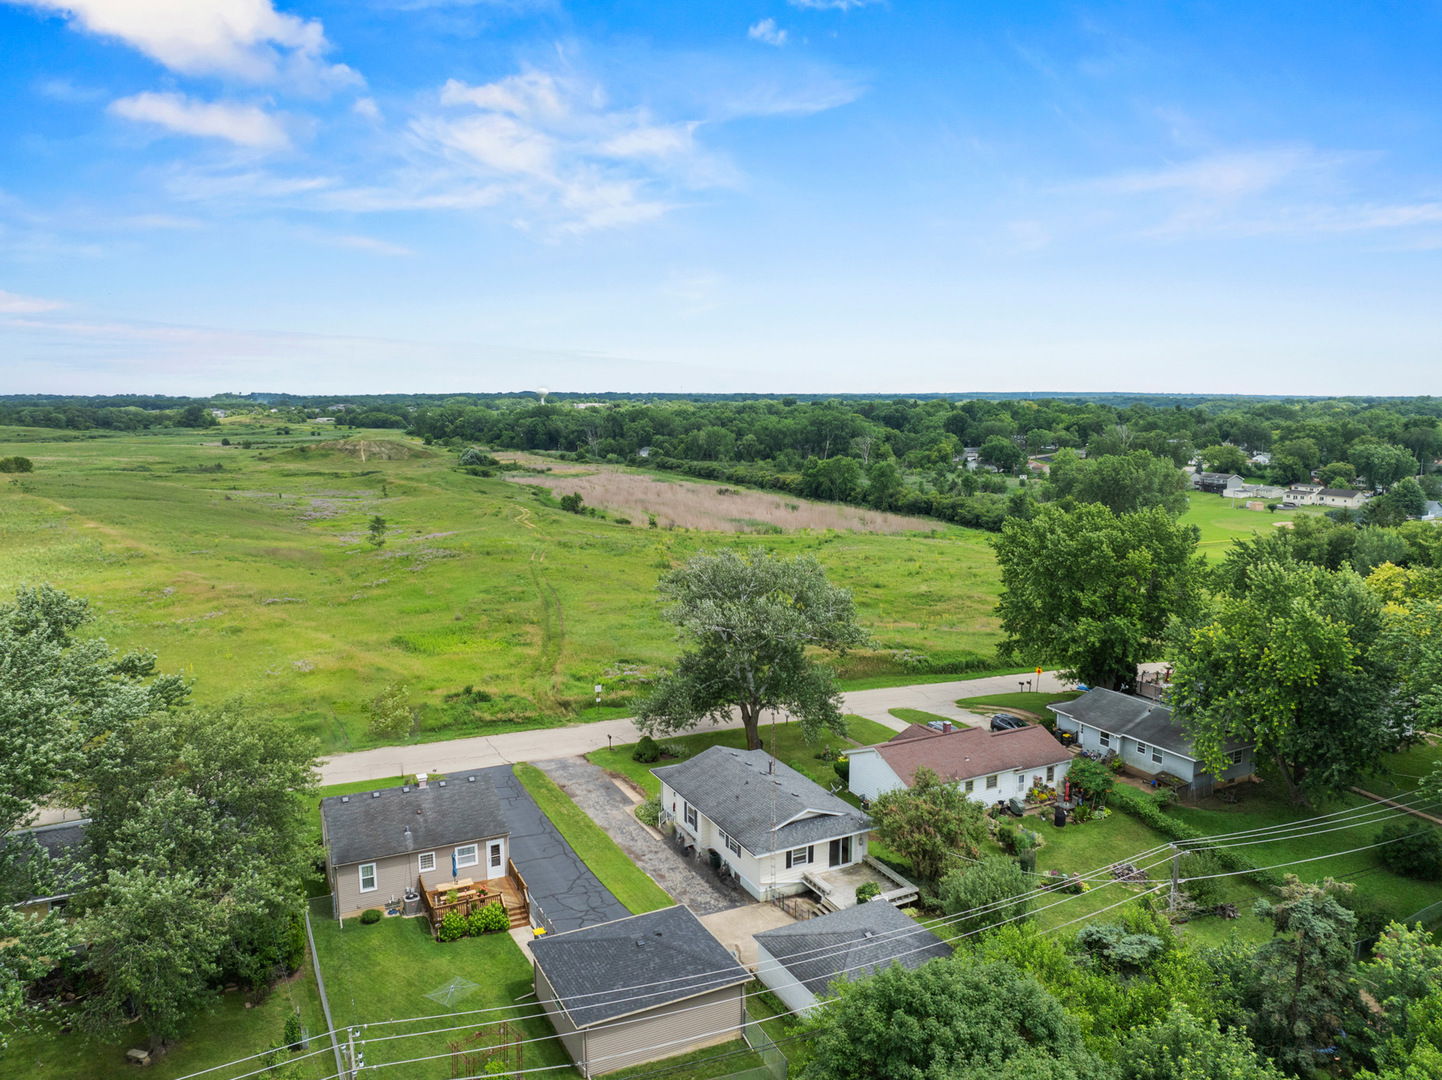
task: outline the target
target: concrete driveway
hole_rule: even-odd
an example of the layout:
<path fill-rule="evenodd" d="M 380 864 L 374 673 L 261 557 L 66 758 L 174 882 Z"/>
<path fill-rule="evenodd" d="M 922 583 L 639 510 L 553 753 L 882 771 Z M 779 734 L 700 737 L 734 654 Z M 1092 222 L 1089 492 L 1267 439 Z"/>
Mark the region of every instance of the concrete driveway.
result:
<path fill-rule="evenodd" d="M 506 765 L 481 770 L 477 773 L 491 779 L 501 803 L 511 835 L 511 858 L 528 886 L 533 904 L 541 909 L 553 932 L 562 932 L 627 917 L 631 914 L 602 884 L 569 845 L 515 777 L 510 766 Z"/>
<path fill-rule="evenodd" d="M 753 935 L 771 929 L 790 924 L 795 921 L 780 908 L 772 904 L 752 902 L 742 907 L 697 917 L 726 949 L 734 950 L 743 965 L 754 971 L 758 962 L 758 949 Z"/>

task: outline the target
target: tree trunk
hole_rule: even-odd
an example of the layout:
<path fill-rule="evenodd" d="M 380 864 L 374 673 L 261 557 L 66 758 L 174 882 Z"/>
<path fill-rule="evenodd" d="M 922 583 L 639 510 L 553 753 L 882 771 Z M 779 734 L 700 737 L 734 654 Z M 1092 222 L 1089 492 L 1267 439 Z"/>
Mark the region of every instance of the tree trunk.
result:
<path fill-rule="evenodd" d="M 1290 800 L 1293 806 L 1298 807 L 1308 805 L 1308 800 L 1300 787 L 1300 776 L 1294 777 L 1292 768 L 1283 760 L 1279 754 L 1274 754 L 1273 759 L 1287 787 Z"/>
<path fill-rule="evenodd" d="M 760 707 L 743 701 L 740 705 L 741 716 L 746 736 L 747 750 L 763 749 L 759 734 Z"/>

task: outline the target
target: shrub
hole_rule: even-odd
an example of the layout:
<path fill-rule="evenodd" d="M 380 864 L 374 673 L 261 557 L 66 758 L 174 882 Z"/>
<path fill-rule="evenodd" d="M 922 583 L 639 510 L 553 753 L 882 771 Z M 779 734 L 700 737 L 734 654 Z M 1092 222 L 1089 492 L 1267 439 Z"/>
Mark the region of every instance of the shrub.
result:
<path fill-rule="evenodd" d="M 231 444 L 229 438 L 221 438 L 221 446 L 230 446 Z"/>
<path fill-rule="evenodd" d="M 1419 880 L 1435 880 L 1442 875 L 1442 834 L 1437 829 L 1416 822 L 1388 824 L 1378 835 L 1379 850 L 1382 860 L 1394 873 Z"/>
<path fill-rule="evenodd" d="M 1083 804 L 1077 806 L 1071 813 L 1071 822 L 1075 824 L 1080 824 L 1085 823 L 1091 820 L 1093 816 L 1093 810 L 1087 805 Z"/>
<path fill-rule="evenodd" d="M 849 758 L 843 757 L 839 757 L 833 764 L 833 768 L 839 778 L 844 782 L 849 782 L 849 776 L 850 762 Z"/>
<path fill-rule="evenodd" d="M 660 796 L 656 795 L 649 798 L 635 807 L 635 815 L 637 820 L 646 825 L 657 828 L 662 807 Z"/>
<path fill-rule="evenodd" d="M 1016 854 L 1035 849 L 1040 843 L 1040 837 L 1034 832 L 1025 828 L 1017 828 L 1014 850 Z"/>
<path fill-rule="evenodd" d="M 1021 851 L 1018 856 L 1017 863 L 1021 870 L 1025 873 L 1030 874 L 1035 872 L 1037 857 L 1037 851 L 1033 848 Z"/>
<path fill-rule="evenodd" d="M 1222 879 L 1210 876 L 1226 872 L 1221 862 L 1211 850 L 1204 849 L 1183 854 L 1180 864 L 1181 877 L 1194 879 L 1181 882 L 1180 891 L 1200 907 L 1205 908 L 1213 906 L 1219 902 L 1222 890 Z"/>
<path fill-rule="evenodd" d="M 300 1018 L 297 1012 L 291 1011 L 288 1015 L 284 1025 L 282 1040 L 291 1051 L 299 1050 L 302 1036 Z"/>
<path fill-rule="evenodd" d="M 371 925 L 380 921 L 383 916 L 381 911 L 377 909 L 368 909 L 361 915 L 360 920 L 362 924 Z"/>
<path fill-rule="evenodd" d="M 1000 857 L 990 857 L 965 869 L 948 872 L 939 883 L 939 896 L 941 907 L 948 915 L 961 916 L 955 926 L 963 935 L 977 932 L 997 924 L 1025 919 L 1030 909 L 1028 894 L 1034 886 L 1014 861 Z M 961 915 L 979 908 L 988 909 L 969 916 Z"/>
<path fill-rule="evenodd" d="M 561 496 L 560 501 L 560 508 L 565 511 L 577 514 L 584 513 L 583 497 L 578 493 L 572 493 Z"/>
<path fill-rule="evenodd" d="M 27 473 L 32 472 L 34 467 L 32 460 L 22 456 L 12 456 L 0 458 L 0 473 Z"/>
<path fill-rule="evenodd" d="M 446 912 L 443 918 L 437 935 L 439 940 L 443 942 L 449 942 L 457 940 L 466 936 L 469 929 L 466 919 L 453 909 Z"/>
<path fill-rule="evenodd" d="M 1017 850 L 1018 831 L 1016 826 L 1008 821 L 998 825 L 995 836 L 998 843 L 1005 852 L 1015 854 Z"/>
<path fill-rule="evenodd" d="M 1154 805 L 1159 809 L 1164 810 L 1176 804 L 1177 800 L 1176 793 L 1170 788 L 1162 787 L 1153 793 L 1152 798 Z"/>
<path fill-rule="evenodd" d="M 633 760 L 642 763 L 653 763 L 659 761 L 661 756 L 660 748 L 650 735 L 642 735 L 635 747 L 632 756 Z"/>
<path fill-rule="evenodd" d="M 1146 794 L 1125 784 L 1113 790 L 1112 798 L 1118 809 L 1138 819 L 1170 840 L 1188 841 L 1206 838 L 1202 832 L 1162 812 Z M 1229 870 L 1247 872 L 1253 881 L 1264 886 L 1280 887 L 1283 883 L 1282 875 L 1276 871 L 1261 871 L 1245 856 L 1236 851 L 1228 849 L 1215 849 L 1210 852 Z"/>
<path fill-rule="evenodd" d="M 874 881 L 867 881 L 858 886 L 855 891 L 855 896 L 857 904 L 866 903 L 881 893 L 881 888 L 880 884 Z"/>
<path fill-rule="evenodd" d="M 474 910 L 469 918 L 469 931 L 474 937 L 485 933 L 509 930 L 510 919 L 503 904 L 498 901 L 492 901 Z"/>

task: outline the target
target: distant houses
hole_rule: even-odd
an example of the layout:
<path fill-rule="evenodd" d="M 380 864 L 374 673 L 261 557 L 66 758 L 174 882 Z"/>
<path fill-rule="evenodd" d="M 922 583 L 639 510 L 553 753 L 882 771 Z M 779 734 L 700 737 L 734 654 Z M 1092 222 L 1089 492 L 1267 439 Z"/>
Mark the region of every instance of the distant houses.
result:
<path fill-rule="evenodd" d="M 1215 494 L 1228 494 L 1231 489 L 1242 486 L 1245 482 L 1243 477 L 1237 474 L 1206 472 L 1200 472 L 1193 475 L 1193 485 L 1200 491 Z"/>
<path fill-rule="evenodd" d="M 1135 697 L 1104 689 L 1092 689 L 1074 700 L 1046 705 L 1057 717 L 1057 732 L 1072 732 L 1081 749 L 1105 755 L 1115 755 L 1122 765 L 1143 776 L 1156 777 L 1166 774 L 1179 780 L 1183 788 L 1204 795 L 1214 783 L 1236 781 L 1254 774 L 1254 752 L 1251 744 L 1234 740 L 1224 745 L 1228 766 L 1219 774 L 1213 776 L 1196 756 L 1197 751 L 1170 707 L 1144 697 Z"/>
<path fill-rule="evenodd" d="M 887 742 L 846 752 L 850 762 L 848 786 L 853 793 L 872 800 L 886 792 L 912 786 L 917 770 L 925 766 L 946 782 L 955 782 L 972 801 L 992 804 L 1023 796 L 1034 788 L 1055 790 L 1063 781 L 1073 757 L 1043 726 L 1029 726 L 1012 730 L 993 732 L 980 728 L 957 728 L 939 731 L 915 723 Z"/>

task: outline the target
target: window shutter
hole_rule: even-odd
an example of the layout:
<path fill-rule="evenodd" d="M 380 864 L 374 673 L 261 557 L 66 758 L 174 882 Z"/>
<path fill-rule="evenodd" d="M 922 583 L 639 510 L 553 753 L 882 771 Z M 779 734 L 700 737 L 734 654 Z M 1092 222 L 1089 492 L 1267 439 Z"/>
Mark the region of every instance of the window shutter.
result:
<path fill-rule="evenodd" d="M 792 853 L 789 849 L 786 854 L 786 868 L 789 869 L 792 867 Z"/>
<path fill-rule="evenodd" d="M 815 859 L 814 852 L 814 846 L 808 846 L 807 851 L 807 864 L 814 864 Z"/>

